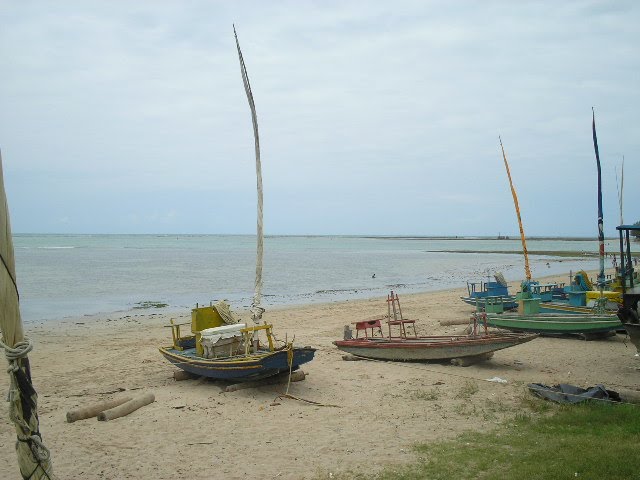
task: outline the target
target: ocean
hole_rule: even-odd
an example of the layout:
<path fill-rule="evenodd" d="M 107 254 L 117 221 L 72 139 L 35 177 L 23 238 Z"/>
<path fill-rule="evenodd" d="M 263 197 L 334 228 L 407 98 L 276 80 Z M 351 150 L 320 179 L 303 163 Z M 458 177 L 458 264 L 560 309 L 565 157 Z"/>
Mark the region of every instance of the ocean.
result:
<path fill-rule="evenodd" d="M 249 307 L 253 293 L 255 270 L 255 236 L 233 235 L 71 235 L 15 234 L 14 239 L 17 275 L 23 320 L 27 322 L 133 310 L 144 306 L 146 302 L 167 304 L 165 311 L 184 311 L 198 304 L 225 299 L 235 308 Z M 386 296 L 391 288 L 401 294 L 464 287 L 467 281 L 478 281 L 499 270 L 509 280 L 519 280 L 525 276 L 520 241 L 473 238 L 452 239 L 320 236 L 270 236 L 265 238 L 263 306 L 268 307 Z M 598 259 L 593 257 L 536 256 L 530 258 L 533 277 L 564 274 L 581 269 L 598 269 Z M 597 241 L 528 239 L 529 251 L 558 251 L 597 252 Z M 617 252 L 617 240 L 607 240 L 607 252 Z M 488 253 L 492 251 L 505 251 L 514 253 Z M 607 259 L 606 267 L 611 268 L 611 260 Z"/>

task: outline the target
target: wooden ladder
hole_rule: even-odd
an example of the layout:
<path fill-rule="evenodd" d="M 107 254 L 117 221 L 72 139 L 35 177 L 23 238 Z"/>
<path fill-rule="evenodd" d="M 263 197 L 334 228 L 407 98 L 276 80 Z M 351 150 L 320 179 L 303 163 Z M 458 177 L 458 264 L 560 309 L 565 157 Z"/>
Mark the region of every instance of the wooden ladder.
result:
<path fill-rule="evenodd" d="M 402 312 L 398 295 L 392 291 L 391 291 L 387 298 L 388 314 L 388 319 L 389 337 L 392 337 L 391 326 L 396 324 L 399 328 L 401 338 L 407 338 L 407 324 L 413 328 L 413 336 L 417 338 L 417 333 L 415 327 L 415 320 L 409 320 L 403 318 Z"/>

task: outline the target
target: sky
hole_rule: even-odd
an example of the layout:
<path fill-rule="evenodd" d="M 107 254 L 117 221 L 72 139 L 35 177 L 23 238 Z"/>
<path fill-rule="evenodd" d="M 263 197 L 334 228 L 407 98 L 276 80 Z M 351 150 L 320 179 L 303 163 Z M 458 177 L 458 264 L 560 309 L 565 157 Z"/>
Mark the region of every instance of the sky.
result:
<path fill-rule="evenodd" d="M 235 23 L 257 107 L 263 172 L 265 233 L 307 235 L 518 235 L 518 226 L 498 139 L 504 142 L 527 236 L 597 236 L 597 172 L 590 125 L 594 106 L 602 169 L 605 234 L 613 236 L 620 217 L 618 194 L 624 156 L 624 223 L 640 221 L 640 120 L 640 3 L 633 1 L 368 1 L 76 1 L 0 1 L 0 144 L 13 233 L 146 233 L 249 234 L 256 231 L 256 187 L 254 147 L 250 112 L 242 83 L 232 27 Z"/>

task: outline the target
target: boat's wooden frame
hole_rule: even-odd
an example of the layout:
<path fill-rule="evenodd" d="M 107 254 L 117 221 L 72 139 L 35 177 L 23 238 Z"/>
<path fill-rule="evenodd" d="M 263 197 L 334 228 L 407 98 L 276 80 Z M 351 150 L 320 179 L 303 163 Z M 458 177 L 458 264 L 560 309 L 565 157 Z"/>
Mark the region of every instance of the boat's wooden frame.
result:
<path fill-rule="evenodd" d="M 425 336 L 414 338 L 364 338 L 334 341 L 334 345 L 341 350 L 356 356 L 379 360 L 400 361 L 431 361 L 470 357 L 476 357 L 527 342 L 537 338 L 537 334 L 523 334 L 500 332 L 475 335 Z"/>
<path fill-rule="evenodd" d="M 378 360 L 401 361 L 435 361 L 469 357 L 486 358 L 486 354 L 533 340 L 538 335 L 488 331 L 485 313 L 475 313 L 470 317 L 471 334 L 464 335 L 418 336 L 415 329 L 416 320 L 403 318 L 398 297 L 393 291 L 387 298 L 387 313 L 386 320 L 390 333 L 385 337 L 380 324 L 385 319 L 378 319 L 356 322 L 356 338 L 352 338 L 350 329 L 345 327 L 345 339 L 332 342 L 339 349 L 355 356 Z M 413 335 L 407 334 L 407 326 L 413 326 Z M 358 338 L 359 331 L 364 331 L 365 336 Z M 393 334 L 392 327 L 397 327 L 397 335 Z M 370 328 L 371 335 L 367 334 Z"/>

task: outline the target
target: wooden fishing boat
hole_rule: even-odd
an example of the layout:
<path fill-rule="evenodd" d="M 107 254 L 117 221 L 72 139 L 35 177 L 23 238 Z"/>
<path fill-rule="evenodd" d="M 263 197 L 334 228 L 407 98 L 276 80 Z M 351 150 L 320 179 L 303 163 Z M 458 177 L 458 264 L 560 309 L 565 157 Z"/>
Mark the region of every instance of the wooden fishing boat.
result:
<path fill-rule="evenodd" d="M 260 321 L 264 310 L 260 305 L 262 293 L 263 241 L 263 197 L 258 128 L 255 106 L 244 61 L 234 26 L 234 32 L 243 83 L 251 111 L 255 145 L 257 188 L 257 246 L 255 288 L 251 309 L 251 315 L 254 325 L 250 326 L 239 322 L 231 313 L 227 304 L 223 302 L 205 307 L 196 306 L 191 313 L 191 335 L 181 336 L 180 327 L 186 324 L 176 324 L 171 320 L 173 345 L 159 348 L 160 353 L 175 366 L 190 373 L 211 378 L 241 381 L 255 380 L 275 375 L 282 372 L 291 372 L 313 359 L 316 349 L 309 347 L 295 347 L 292 342 L 285 341 L 276 346 L 277 341 L 272 332 L 272 325 L 265 322 L 261 326 Z M 260 338 L 262 333 L 266 338 L 266 342 Z"/>
<path fill-rule="evenodd" d="M 296 370 L 303 364 L 312 360 L 316 349 L 309 347 L 295 347 L 290 343 L 284 343 L 278 348 L 272 332 L 272 325 L 267 324 L 258 326 L 247 327 L 243 324 L 224 325 L 212 328 L 201 328 L 208 317 L 215 319 L 217 311 L 216 306 L 195 308 L 192 312 L 192 331 L 196 330 L 196 335 L 180 336 L 180 324 L 171 323 L 174 344 L 170 347 L 160 347 L 159 350 L 166 359 L 179 368 L 195 375 L 213 378 L 240 381 L 257 380 L 282 373 Z M 264 331 L 268 342 L 265 346 L 255 343 L 255 334 L 259 331 Z M 222 330 L 237 327 L 232 331 L 225 334 Z"/>
<path fill-rule="evenodd" d="M 195 348 L 181 352 L 170 348 L 159 348 L 163 355 L 172 363 L 183 370 L 198 376 L 225 380 L 244 381 L 257 380 L 279 374 L 297 370 L 303 364 L 313 360 L 315 349 L 308 347 L 294 349 L 290 367 L 288 358 L 289 350 L 270 351 L 261 349 L 256 353 L 251 353 L 245 357 L 235 356 L 217 360 L 207 360 L 195 355 Z"/>
<path fill-rule="evenodd" d="M 514 295 L 509 294 L 507 282 L 499 272 L 494 275 L 495 281 L 490 280 L 477 282 L 467 282 L 468 295 L 460 297 L 463 302 L 475 306 L 477 311 L 495 312 L 494 306 L 498 303 L 503 310 L 508 310 L 517 308 L 516 300 Z"/>
<path fill-rule="evenodd" d="M 499 333 L 484 333 L 479 335 L 423 336 L 412 338 L 364 338 L 336 341 L 332 342 L 341 350 L 356 356 L 380 360 L 403 361 L 430 361 L 469 357 L 476 357 L 531 341 L 538 336 L 534 334 Z"/>
<path fill-rule="evenodd" d="M 595 290 L 591 281 L 588 277 L 587 273 L 583 271 L 579 271 L 572 279 L 570 284 L 564 288 L 565 298 L 545 298 L 541 296 L 540 313 L 577 314 L 608 314 L 615 315 L 618 308 L 618 304 L 622 302 L 622 296 L 620 292 L 604 290 Z"/>
<path fill-rule="evenodd" d="M 434 361 L 472 357 L 480 358 L 490 353 L 531 341 L 536 338 L 537 334 L 521 334 L 505 332 L 490 333 L 487 328 L 486 313 L 476 313 L 471 317 L 472 326 L 470 335 L 418 336 L 415 329 L 415 320 L 403 319 L 397 294 L 391 293 L 387 300 L 389 314 L 384 318 L 356 322 L 356 338 L 352 338 L 350 327 L 345 327 L 345 339 L 332 342 L 337 348 L 355 356 L 379 360 L 402 361 Z M 384 321 L 388 327 L 388 336 L 384 336 L 381 329 Z M 364 337 L 358 339 L 360 332 L 364 332 Z M 393 327 L 399 331 L 394 335 Z M 409 331 L 413 328 L 413 336 Z"/>
<path fill-rule="evenodd" d="M 608 333 L 621 328 L 621 324 L 616 317 L 603 312 L 591 313 L 541 313 L 541 304 L 543 300 L 551 301 L 553 297 L 553 286 L 543 289 L 539 282 L 533 281 L 529 264 L 525 235 L 516 192 L 513 183 L 504 147 L 500 138 L 502 154 L 506 171 L 509 181 L 519 226 L 525 266 L 525 279 L 521 285 L 521 290 L 516 296 L 518 303 L 518 313 L 492 313 L 487 315 L 487 323 L 491 326 L 519 332 L 533 332 L 546 335 L 579 334 L 592 338 L 608 335 Z M 598 172 L 598 219 L 600 262 L 600 271 L 598 277 L 599 290 L 602 291 L 606 281 L 604 273 L 604 238 L 603 233 L 600 170 L 600 166 L 594 122 L 593 127 L 594 146 L 596 153 Z"/>
<path fill-rule="evenodd" d="M 505 313 L 501 314 L 487 314 L 487 325 L 494 327 L 519 332 L 532 332 L 547 335 L 580 334 L 584 335 L 597 334 L 605 334 L 616 330 L 622 327 L 620 320 L 615 315 L 581 314 L 550 314 L 546 313 L 524 314 L 514 314 Z"/>

